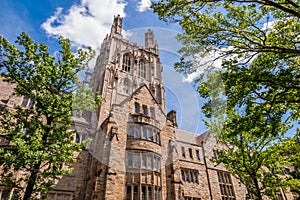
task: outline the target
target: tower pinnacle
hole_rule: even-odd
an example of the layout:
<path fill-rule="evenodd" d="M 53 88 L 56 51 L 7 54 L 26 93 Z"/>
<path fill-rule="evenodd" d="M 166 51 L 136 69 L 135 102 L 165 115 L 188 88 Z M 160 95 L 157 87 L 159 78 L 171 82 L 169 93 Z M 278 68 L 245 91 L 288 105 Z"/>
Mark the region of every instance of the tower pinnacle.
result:
<path fill-rule="evenodd" d="M 122 30 L 122 23 L 123 19 L 124 18 L 120 17 L 120 15 L 116 15 L 118 16 L 114 16 L 113 25 L 112 23 L 111 31 L 111 35 L 117 34 L 121 34 Z"/>

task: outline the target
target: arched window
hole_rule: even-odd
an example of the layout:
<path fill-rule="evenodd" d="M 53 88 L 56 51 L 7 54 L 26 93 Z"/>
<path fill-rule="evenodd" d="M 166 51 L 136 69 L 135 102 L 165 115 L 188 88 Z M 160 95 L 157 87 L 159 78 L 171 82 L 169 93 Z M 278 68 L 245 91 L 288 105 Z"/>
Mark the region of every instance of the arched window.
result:
<path fill-rule="evenodd" d="M 120 92 L 125 94 L 129 94 L 131 90 L 131 81 L 127 78 L 123 78 L 125 79 L 120 80 Z"/>
<path fill-rule="evenodd" d="M 130 72 L 131 68 L 131 64 L 132 64 L 130 55 L 128 54 L 124 54 L 123 57 L 122 70 L 127 71 L 125 72 Z"/>
<path fill-rule="evenodd" d="M 146 78 L 146 62 L 144 60 L 140 60 L 139 63 L 138 67 L 139 71 L 139 77 L 144 78 Z"/>

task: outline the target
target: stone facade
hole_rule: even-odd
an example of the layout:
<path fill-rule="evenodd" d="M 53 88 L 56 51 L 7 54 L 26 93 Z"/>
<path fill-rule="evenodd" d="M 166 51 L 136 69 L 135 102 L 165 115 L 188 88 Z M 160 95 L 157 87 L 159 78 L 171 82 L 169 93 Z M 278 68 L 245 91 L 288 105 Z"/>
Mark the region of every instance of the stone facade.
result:
<path fill-rule="evenodd" d="M 103 103 L 99 109 L 88 117 L 89 124 L 84 118 L 77 118 L 75 124 L 79 134 L 74 138 L 74 142 L 80 142 L 88 132 L 94 137 L 88 148 L 89 150 L 76 155 L 77 161 L 73 166 L 74 170 L 71 174 L 63 176 L 52 191 L 48 193 L 47 199 L 102 200 L 218 200 L 243 200 L 246 196 L 246 188 L 221 165 L 216 166 L 210 160 L 214 155 L 213 149 L 221 147 L 209 131 L 199 135 L 178 129 L 176 119 L 176 112 L 172 111 L 166 114 L 166 105 L 164 87 L 162 80 L 162 67 L 159 57 L 158 46 L 155 42 L 153 33 L 150 29 L 145 35 L 145 47 L 122 38 L 122 18 L 115 16 L 110 34 L 104 39 L 90 83 L 91 87 L 103 97 Z M 13 97 L 13 86 L 0 82 L 2 89 L 0 95 L 2 104 L 17 103 L 22 104 L 22 97 Z M 289 194 L 285 194 L 286 199 L 293 199 Z"/>

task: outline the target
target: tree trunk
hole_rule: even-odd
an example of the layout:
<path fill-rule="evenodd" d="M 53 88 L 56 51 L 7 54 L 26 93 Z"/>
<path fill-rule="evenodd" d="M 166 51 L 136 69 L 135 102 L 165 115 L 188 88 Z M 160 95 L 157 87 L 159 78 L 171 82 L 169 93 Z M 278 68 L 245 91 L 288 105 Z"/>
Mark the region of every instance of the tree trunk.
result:
<path fill-rule="evenodd" d="M 31 174 L 29 178 L 28 183 L 26 187 L 25 194 L 23 198 L 23 200 L 27 200 L 30 199 L 33 192 L 34 186 L 35 186 L 37 177 L 41 163 L 42 162 L 38 162 L 38 163 L 34 165 L 33 170 L 32 169 Z"/>
<path fill-rule="evenodd" d="M 36 163 L 31 171 L 31 174 L 29 178 L 28 183 L 26 187 L 25 196 L 24 194 L 23 200 L 28 200 L 31 196 L 33 192 L 34 187 L 36 183 L 38 172 L 39 174 L 40 167 L 42 163 L 41 159 L 38 163 Z M 48 133 L 51 131 L 46 129 L 46 133 L 42 136 L 43 146 L 45 146 L 45 142 L 47 141 L 48 135 Z M 52 124 L 53 118 L 48 116 L 46 118 L 46 122 L 49 127 Z"/>
<path fill-rule="evenodd" d="M 254 197 L 258 200 L 262 200 L 263 199 L 262 196 L 259 185 L 258 179 L 256 178 L 254 179 L 255 189 L 255 193 L 256 197 Z"/>

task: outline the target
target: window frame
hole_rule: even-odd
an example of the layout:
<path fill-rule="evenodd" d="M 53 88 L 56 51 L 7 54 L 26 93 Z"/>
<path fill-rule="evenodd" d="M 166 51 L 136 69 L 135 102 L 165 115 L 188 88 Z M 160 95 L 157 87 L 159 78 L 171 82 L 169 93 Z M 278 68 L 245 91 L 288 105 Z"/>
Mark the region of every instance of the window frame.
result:
<path fill-rule="evenodd" d="M 140 104 L 137 102 L 135 102 L 134 105 L 134 113 L 136 114 L 140 114 Z"/>
<path fill-rule="evenodd" d="M 144 116 L 148 116 L 148 107 L 146 105 L 142 105 L 142 113 Z"/>
<path fill-rule="evenodd" d="M 181 154 L 183 158 L 186 158 L 185 149 L 186 148 L 182 146 L 181 149 Z"/>
<path fill-rule="evenodd" d="M 233 184 L 231 177 L 231 174 L 228 172 L 218 170 L 217 173 L 219 185 L 220 191 L 221 199 L 228 199 L 235 200 L 236 198 L 234 189 Z"/>
<path fill-rule="evenodd" d="M 188 148 L 189 156 L 190 159 L 193 159 L 193 153 L 192 148 Z"/>
<path fill-rule="evenodd" d="M 201 158 L 200 156 L 200 152 L 197 148 L 196 150 L 195 153 L 196 151 L 196 156 L 197 160 L 199 160 L 200 162 Z"/>
<path fill-rule="evenodd" d="M 198 177 L 199 171 L 195 169 L 193 169 L 181 168 L 181 179 L 184 183 L 185 182 L 196 184 L 199 184 L 199 175 Z"/>
<path fill-rule="evenodd" d="M 122 70 L 126 72 L 131 73 L 132 60 L 132 56 L 128 53 L 124 53 L 126 54 L 123 54 L 122 63 Z"/>
<path fill-rule="evenodd" d="M 144 59 L 143 59 L 139 61 L 138 66 L 138 73 L 140 78 L 147 78 L 146 75 L 147 77 L 146 69 L 147 71 L 146 63 Z"/>

